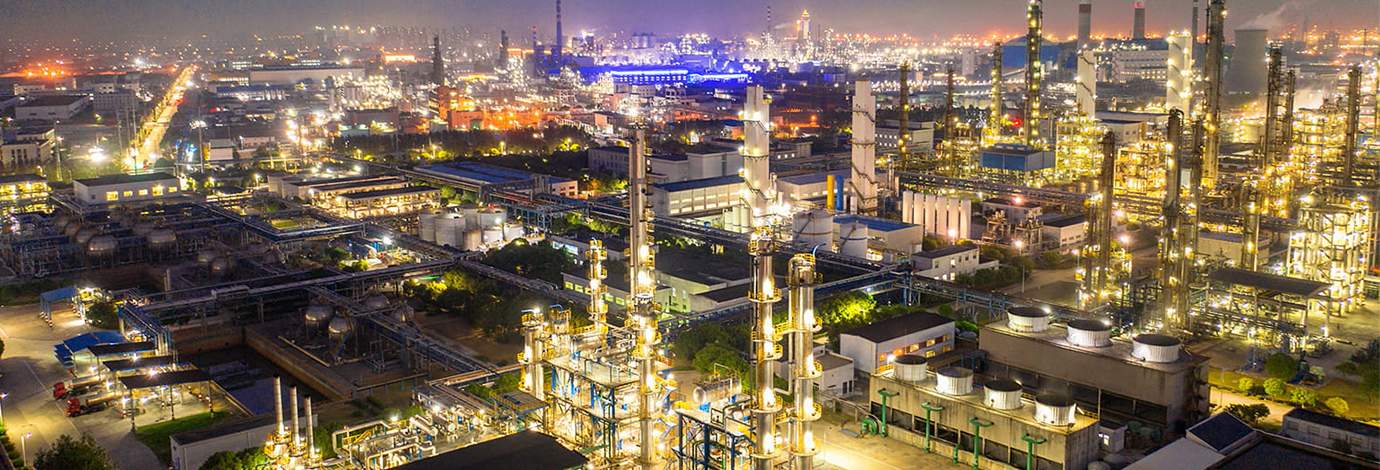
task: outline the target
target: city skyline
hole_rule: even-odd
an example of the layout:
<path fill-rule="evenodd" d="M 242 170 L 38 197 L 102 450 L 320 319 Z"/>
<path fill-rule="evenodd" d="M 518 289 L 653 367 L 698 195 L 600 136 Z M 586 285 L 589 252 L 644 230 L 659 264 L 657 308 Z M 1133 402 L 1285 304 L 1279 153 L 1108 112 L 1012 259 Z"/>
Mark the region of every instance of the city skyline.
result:
<path fill-rule="evenodd" d="M 201 34 L 227 38 L 242 33 L 270 34 L 306 32 L 311 25 L 353 24 L 418 26 L 428 28 L 468 28 L 479 34 L 506 28 L 515 37 L 526 38 L 534 25 L 543 41 L 554 35 L 554 2 L 543 0 L 490 1 L 486 0 L 411 0 L 399 4 L 359 0 L 306 0 L 280 3 L 257 0 L 214 2 L 207 0 L 59 0 L 39 3 L 9 0 L 4 8 L 11 15 L 10 40 L 50 41 L 113 39 L 189 38 Z M 589 32 L 707 33 L 725 37 L 739 37 L 768 29 L 768 4 L 771 8 L 770 29 L 781 35 L 793 34 L 793 23 L 803 9 L 811 10 L 817 32 L 827 28 L 844 33 L 908 34 L 919 39 L 940 39 L 959 34 L 1019 34 L 1021 0 L 978 0 L 963 2 L 928 0 L 864 0 L 844 6 L 830 2 L 793 0 L 747 2 L 712 0 L 690 3 L 625 0 L 567 0 L 564 15 L 566 36 Z M 1359 28 L 1380 23 L 1380 4 L 1367 0 L 1271 0 L 1232 6 L 1227 19 L 1228 30 L 1251 24 L 1284 30 L 1296 28 L 1305 22 L 1324 28 Z M 1189 27 L 1191 0 L 1148 1 L 1147 28 L 1153 36 Z M 1094 1 L 1093 33 L 1114 36 L 1131 34 L 1132 1 Z M 1072 36 L 1075 32 L 1077 0 L 1045 1 L 1046 29 L 1054 37 Z M 1000 16 L 973 14 L 988 10 Z"/>

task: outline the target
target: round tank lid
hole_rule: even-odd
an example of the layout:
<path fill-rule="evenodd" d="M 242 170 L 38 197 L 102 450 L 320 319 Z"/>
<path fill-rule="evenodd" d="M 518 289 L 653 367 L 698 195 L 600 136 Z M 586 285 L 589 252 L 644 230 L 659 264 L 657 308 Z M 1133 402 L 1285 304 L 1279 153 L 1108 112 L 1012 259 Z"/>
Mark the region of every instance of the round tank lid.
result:
<path fill-rule="evenodd" d="M 1159 346 L 1163 347 L 1176 346 L 1182 344 L 1179 339 L 1172 336 L 1159 334 L 1141 334 L 1134 337 L 1135 342 L 1153 346 Z"/>
<path fill-rule="evenodd" d="M 1111 327 L 1100 321 L 1087 319 L 1078 319 L 1067 322 L 1068 327 L 1071 328 L 1084 331 L 1110 331 Z"/>
<path fill-rule="evenodd" d="M 899 364 L 914 365 L 924 364 L 928 362 L 928 359 L 922 356 L 914 354 L 906 354 L 896 358 L 894 362 Z"/>
<path fill-rule="evenodd" d="M 1049 316 L 1044 310 L 1033 307 L 1011 307 L 1007 309 L 1009 315 L 1028 318 L 1039 318 Z"/>
<path fill-rule="evenodd" d="M 1064 407 L 1073 406 L 1074 401 L 1070 396 L 1056 393 L 1047 393 L 1045 394 L 1041 394 L 1036 397 L 1036 402 L 1043 405 L 1054 407 Z"/>
<path fill-rule="evenodd" d="M 942 368 L 937 371 L 937 374 L 948 377 L 959 378 L 971 377 L 974 373 L 970 370 L 962 367 L 951 366 Z"/>
<path fill-rule="evenodd" d="M 1021 390 L 1020 384 L 1012 380 L 1006 379 L 996 379 L 988 381 L 984 385 L 985 388 L 995 391 L 1004 392 L 1015 392 Z"/>

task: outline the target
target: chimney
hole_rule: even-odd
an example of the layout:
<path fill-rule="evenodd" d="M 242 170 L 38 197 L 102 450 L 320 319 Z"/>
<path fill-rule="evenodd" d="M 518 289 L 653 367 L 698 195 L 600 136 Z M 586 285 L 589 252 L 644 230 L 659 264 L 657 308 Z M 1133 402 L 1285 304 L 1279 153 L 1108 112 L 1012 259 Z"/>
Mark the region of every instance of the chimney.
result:
<path fill-rule="evenodd" d="M 1092 6 L 1091 0 L 1080 0 L 1078 8 L 1079 19 L 1078 28 L 1077 45 L 1079 49 L 1087 48 L 1089 45 L 1091 30 Z"/>
<path fill-rule="evenodd" d="M 1138 40 L 1145 39 L 1145 21 L 1146 17 L 1145 4 L 1144 0 L 1136 0 L 1134 3 L 1134 13 L 1132 38 Z"/>

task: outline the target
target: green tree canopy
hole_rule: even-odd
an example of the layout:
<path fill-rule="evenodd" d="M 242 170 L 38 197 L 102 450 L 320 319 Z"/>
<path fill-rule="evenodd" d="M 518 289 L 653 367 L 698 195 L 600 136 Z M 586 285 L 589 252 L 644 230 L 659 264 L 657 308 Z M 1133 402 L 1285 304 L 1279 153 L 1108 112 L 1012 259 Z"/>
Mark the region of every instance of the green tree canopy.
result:
<path fill-rule="evenodd" d="M 1269 356 L 1265 362 L 1265 370 L 1270 377 L 1288 381 L 1298 372 L 1299 363 L 1297 359 L 1287 354 L 1281 353 L 1276 353 Z"/>
<path fill-rule="evenodd" d="M 256 470 L 265 467 L 269 462 L 261 447 L 253 447 L 237 451 L 223 451 L 212 454 L 199 470 Z"/>
<path fill-rule="evenodd" d="M 33 466 L 37 470 L 111 470 L 115 468 L 105 450 L 92 438 L 88 435 L 84 435 L 79 439 L 75 439 L 69 435 L 64 434 L 49 446 L 38 453 Z"/>

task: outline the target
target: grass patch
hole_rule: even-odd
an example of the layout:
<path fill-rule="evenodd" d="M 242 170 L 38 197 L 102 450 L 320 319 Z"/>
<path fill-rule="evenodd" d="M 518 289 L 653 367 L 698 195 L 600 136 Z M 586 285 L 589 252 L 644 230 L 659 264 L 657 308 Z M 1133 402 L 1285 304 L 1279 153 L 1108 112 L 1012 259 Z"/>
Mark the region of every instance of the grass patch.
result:
<path fill-rule="evenodd" d="M 197 414 L 176 419 L 147 425 L 137 428 L 135 433 L 138 440 L 152 450 L 162 463 L 166 465 L 170 463 L 170 436 L 181 432 L 214 426 L 233 416 L 228 412 L 220 411 Z"/>

